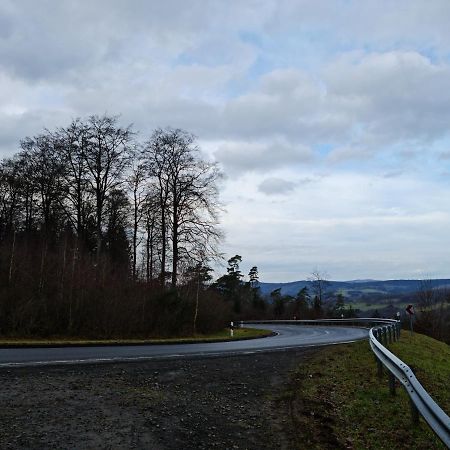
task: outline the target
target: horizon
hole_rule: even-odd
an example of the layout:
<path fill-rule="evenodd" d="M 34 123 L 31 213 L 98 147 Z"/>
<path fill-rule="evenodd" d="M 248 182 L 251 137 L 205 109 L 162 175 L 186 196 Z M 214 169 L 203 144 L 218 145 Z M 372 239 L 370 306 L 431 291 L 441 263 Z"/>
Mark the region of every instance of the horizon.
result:
<path fill-rule="evenodd" d="M 327 281 L 333 283 L 333 282 L 352 283 L 376 282 L 399 281 L 425 281 L 450 280 L 450 276 L 449 278 L 443 277 L 445 278 L 431 278 L 433 279 L 427 278 L 423 279 L 419 278 L 406 278 L 384 279 L 359 279 L 347 280 L 327 279 Z M 299 282 L 306 282 L 311 281 L 306 279 L 301 279 L 297 280 L 284 282 L 270 281 L 271 282 L 265 281 L 259 281 L 260 283 L 271 284 L 287 284 Z"/>

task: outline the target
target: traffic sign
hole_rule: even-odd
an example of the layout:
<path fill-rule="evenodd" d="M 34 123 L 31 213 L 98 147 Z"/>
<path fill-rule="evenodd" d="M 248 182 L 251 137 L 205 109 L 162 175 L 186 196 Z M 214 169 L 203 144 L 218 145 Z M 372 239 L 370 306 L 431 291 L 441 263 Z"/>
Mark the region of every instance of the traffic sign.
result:
<path fill-rule="evenodd" d="M 409 304 L 406 308 L 406 312 L 411 315 L 414 315 L 415 314 L 413 305 L 411 304 Z"/>

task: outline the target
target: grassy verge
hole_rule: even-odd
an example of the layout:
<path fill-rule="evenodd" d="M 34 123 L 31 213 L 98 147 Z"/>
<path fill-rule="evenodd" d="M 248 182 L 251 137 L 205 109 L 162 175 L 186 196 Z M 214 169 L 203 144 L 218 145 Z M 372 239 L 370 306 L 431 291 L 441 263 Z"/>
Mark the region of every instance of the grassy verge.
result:
<path fill-rule="evenodd" d="M 18 338 L 0 337 L 0 347 L 5 348 L 38 347 L 78 346 L 134 345 L 147 345 L 168 344 L 191 343 L 197 343 L 218 342 L 222 341 L 250 339 L 269 336 L 273 333 L 267 330 L 248 328 L 234 329 L 234 336 L 230 338 L 230 331 L 226 329 L 216 333 L 207 335 L 198 335 L 185 337 L 167 338 L 150 338 L 128 339 L 121 338 L 101 339 L 62 337 L 58 336 L 46 338 Z"/>
<path fill-rule="evenodd" d="M 315 354 L 293 373 L 291 384 L 279 401 L 287 403 L 291 417 L 293 433 L 292 438 L 297 448 L 320 449 L 438 449 L 445 448 L 421 418 L 420 426 L 414 427 L 411 423 L 409 398 L 399 384 L 395 398 L 389 395 L 387 376 L 379 380 L 376 375 L 376 364 L 367 340 L 350 345 L 329 347 Z M 412 339 L 404 331 L 401 340 L 390 347 L 392 351 L 415 370 L 417 377 L 430 394 L 446 412 L 450 413 L 450 346 L 417 333 Z"/>

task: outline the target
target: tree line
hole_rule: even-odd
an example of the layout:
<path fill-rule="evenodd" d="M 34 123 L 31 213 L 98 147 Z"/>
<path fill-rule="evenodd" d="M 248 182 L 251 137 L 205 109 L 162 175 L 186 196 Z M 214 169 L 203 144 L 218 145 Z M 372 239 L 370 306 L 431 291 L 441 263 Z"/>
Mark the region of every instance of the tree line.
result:
<path fill-rule="evenodd" d="M 330 283 L 324 274 L 317 270 L 313 271 L 308 279 L 310 288 L 306 286 L 300 289 L 296 295 L 283 294 L 281 288 L 275 289 L 268 295 L 263 295 L 260 288 L 258 270 L 257 266 L 253 266 L 248 273 L 248 281 L 244 281 L 245 276 L 240 269 L 242 259 L 241 255 L 236 255 L 228 260 L 228 266 L 225 274 L 220 277 L 211 285 L 210 289 L 220 294 L 231 305 L 234 316 L 240 319 L 287 319 L 291 320 L 302 319 L 337 318 L 347 318 L 356 317 L 359 311 L 355 309 L 346 300 L 342 293 L 335 293 L 330 290 Z"/>
<path fill-rule="evenodd" d="M 23 138 L 17 154 L 0 162 L 0 334 L 45 334 L 52 333 L 75 334 L 183 333 L 188 325 L 192 278 L 201 278 L 202 267 L 217 256 L 221 233 L 218 227 L 218 183 L 222 175 L 216 164 L 203 157 L 193 135 L 181 129 L 157 129 L 144 140 L 130 126 L 122 127 L 117 116 L 95 116 L 73 120 L 68 126 L 44 131 L 36 136 Z"/>
<path fill-rule="evenodd" d="M 416 303 L 414 323 L 414 327 L 418 332 L 426 334 L 434 338 L 450 344 L 450 291 L 446 288 L 434 288 L 432 280 L 424 279 L 420 283 L 415 297 Z M 407 320 L 403 327 L 408 328 L 409 324 Z"/>

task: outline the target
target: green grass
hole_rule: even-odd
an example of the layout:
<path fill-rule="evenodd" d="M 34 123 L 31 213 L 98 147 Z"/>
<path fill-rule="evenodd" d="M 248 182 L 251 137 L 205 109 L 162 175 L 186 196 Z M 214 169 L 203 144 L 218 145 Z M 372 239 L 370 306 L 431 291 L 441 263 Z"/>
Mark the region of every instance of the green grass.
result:
<path fill-rule="evenodd" d="M 297 448 L 320 449 L 350 448 L 357 449 L 436 449 L 445 448 L 423 420 L 415 427 L 411 422 L 409 398 L 398 383 L 397 396 L 389 395 L 387 375 L 379 380 L 376 375 L 376 363 L 368 341 L 348 345 L 329 347 L 311 357 L 308 362 L 298 368 L 292 376 L 292 383 L 281 400 L 288 403 L 296 435 L 293 439 Z M 448 414 L 450 410 L 450 346 L 417 333 L 412 339 L 404 331 L 401 341 L 391 346 L 392 351 L 406 363 L 415 369 L 417 377 L 430 394 Z"/>
<path fill-rule="evenodd" d="M 386 302 L 382 303 L 374 301 L 372 304 L 370 300 L 365 301 L 358 300 L 354 302 L 349 301 L 347 304 L 352 306 L 355 309 L 359 309 L 360 311 L 364 311 L 378 309 L 380 310 L 386 307 L 391 303 L 392 303 L 394 307 L 401 311 L 410 303 L 408 302 L 398 302 L 394 299 L 390 302 Z"/>
<path fill-rule="evenodd" d="M 0 347 L 30 347 L 75 346 L 114 345 L 124 345 L 163 344 L 213 342 L 232 340 L 236 340 L 249 339 L 268 336 L 273 333 L 267 330 L 248 328 L 234 329 L 234 336 L 230 338 L 230 329 L 225 329 L 216 333 L 205 335 L 199 335 L 183 337 L 167 338 L 153 338 L 125 339 L 121 338 L 105 339 L 78 338 L 55 336 L 56 337 L 42 338 L 0 337 Z"/>

